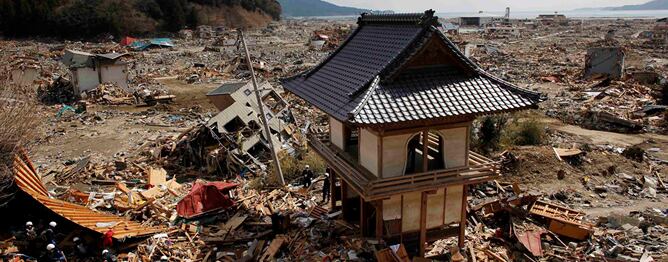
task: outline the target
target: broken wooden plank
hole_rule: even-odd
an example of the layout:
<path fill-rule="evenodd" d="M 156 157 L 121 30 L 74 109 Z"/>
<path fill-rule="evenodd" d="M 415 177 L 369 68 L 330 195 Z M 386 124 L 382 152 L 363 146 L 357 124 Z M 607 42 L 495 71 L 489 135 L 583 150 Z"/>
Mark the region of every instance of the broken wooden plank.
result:
<path fill-rule="evenodd" d="M 483 249 L 482 251 L 496 260 L 500 262 L 507 262 L 507 260 L 506 260 L 499 255 L 495 253 L 488 249 Z"/>
<path fill-rule="evenodd" d="M 160 167 L 161 168 L 155 168 L 149 167 L 147 175 L 147 181 L 149 185 L 156 186 L 161 185 L 167 182 L 166 177 L 167 177 L 167 173 L 165 169 Z"/>
<path fill-rule="evenodd" d="M 233 231 L 235 230 L 247 219 L 248 215 L 239 215 L 239 213 L 236 213 L 233 217 L 228 220 L 222 228 L 224 230 Z"/>
<path fill-rule="evenodd" d="M 472 245 L 468 244 L 470 245 L 467 245 L 471 257 L 471 261 L 473 262 L 477 262 L 477 259 L 475 251 L 472 246 Z"/>
<path fill-rule="evenodd" d="M 284 246 L 287 242 L 286 237 L 282 235 L 278 235 L 271 243 L 267 249 L 263 254 L 258 261 L 262 262 L 265 261 L 271 261 L 276 255 L 280 248 Z"/>
<path fill-rule="evenodd" d="M 380 262 L 400 262 L 400 261 L 396 256 L 392 250 L 393 249 L 387 248 L 379 250 L 375 253 L 377 261 Z"/>

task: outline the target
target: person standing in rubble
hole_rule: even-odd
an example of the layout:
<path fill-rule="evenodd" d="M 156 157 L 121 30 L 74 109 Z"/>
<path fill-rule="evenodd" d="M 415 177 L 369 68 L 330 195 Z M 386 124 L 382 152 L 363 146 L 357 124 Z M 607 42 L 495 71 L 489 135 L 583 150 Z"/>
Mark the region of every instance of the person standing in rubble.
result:
<path fill-rule="evenodd" d="M 312 171 L 311 172 L 310 167 L 309 165 L 305 165 L 305 167 L 303 171 L 302 170 L 303 184 L 305 188 L 309 188 L 311 186 L 311 182 L 314 175 Z"/>
<path fill-rule="evenodd" d="M 26 239 L 29 241 L 34 241 L 37 237 L 37 233 L 32 222 L 31 221 L 27 221 L 26 224 Z"/>
<path fill-rule="evenodd" d="M 74 247 L 74 255 L 80 258 L 83 258 L 88 257 L 88 249 L 86 245 L 82 240 L 82 239 L 78 237 L 74 237 L 73 239 Z"/>
<path fill-rule="evenodd" d="M 26 253 L 31 254 L 36 251 L 37 233 L 37 231 L 31 221 L 27 221 L 26 224 L 25 232 L 25 236 L 27 243 L 26 249 Z"/>
<path fill-rule="evenodd" d="M 50 225 L 41 233 L 42 240 L 43 238 L 45 240 L 47 244 L 51 244 L 55 245 L 56 244 L 55 235 L 55 228 L 57 225 L 58 224 L 54 221 L 52 221 L 48 224 Z"/>
<path fill-rule="evenodd" d="M 44 256 L 40 261 L 59 262 L 66 262 L 67 260 L 62 251 L 61 251 L 57 248 L 56 248 L 55 244 L 48 244 L 46 248 L 48 250 L 47 251 Z"/>
<path fill-rule="evenodd" d="M 104 249 L 102 252 L 102 256 L 103 262 L 116 262 L 117 260 L 116 256 L 111 252 L 107 249 Z"/>
<path fill-rule="evenodd" d="M 330 194 L 330 176 L 329 172 L 326 172 L 325 174 L 325 178 L 323 182 L 322 193 L 322 198 L 325 203 L 329 200 Z"/>
<path fill-rule="evenodd" d="M 113 236 L 114 232 L 113 229 L 109 229 L 103 236 L 102 243 L 102 247 L 105 248 L 109 248 L 113 247 Z"/>

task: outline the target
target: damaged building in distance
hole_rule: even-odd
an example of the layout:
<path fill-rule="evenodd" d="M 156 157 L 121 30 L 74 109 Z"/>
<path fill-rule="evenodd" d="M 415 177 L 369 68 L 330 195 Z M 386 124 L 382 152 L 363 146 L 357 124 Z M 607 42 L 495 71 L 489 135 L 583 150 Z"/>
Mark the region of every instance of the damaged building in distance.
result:
<path fill-rule="evenodd" d="M 207 126 L 216 132 L 218 136 L 225 134 L 236 136 L 236 141 L 242 141 L 238 145 L 242 151 L 256 158 L 269 150 L 262 128 L 262 123 L 259 117 L 260 112 L 252 82 L 235 82 L 224 84 L 208 93 L 207 96 L 220 112 L 208 121 Z M 282 145 L 292 135 L 293 125 L 293 119 L 286 102 L 274 89 L 268 82 L 263 82 L 258 87 L 266 115 L 267 122 L 275 145 Z"/>
<path fill-rule="evenodd" d="M 127 91 L 129 90 L 127 64 L 119 59 L 128 54 L 126 53 L 93 54 L 85 52 L 73 50 L 66 50 L 61 62 L 69 68 L 72 76 L 72 80 L 76 94 L 93 89 L 103 83 L 113 83 Z"/>
<path fill-rule="evenodd" d="M 543 98 L 541 94 L 523 89 L 489 74 L 468 58 L 438 29 L 439 23 L 433 10 L 424 13 L 410 14 L 362 14 L 358 21 L 358 27 L 346 41 L 324 61 L 307 72 L 283 80 L 282 85 L 289 91 L 321 110 L 329 116 L 329 126 L 310 133 L 309 146 L 325 159 L 334 172 L 330 179 L 340 180 L 340 188 L 332 181 L 334 196 L 330 204 L 341 210 L 346 221 L 359 225 L 363 236 L 382 238 L 391 244 L 404 243 L 411 254 L 424 255 L 426 242 L 457 235 L 460 247 L 464 245 L 466 221 L 467 187 L 490 180 L 498 176 L 498 168 L 495 162 L 469 150 L 472 121 L 479 115 L 516 111 L 535 107 Z"/>

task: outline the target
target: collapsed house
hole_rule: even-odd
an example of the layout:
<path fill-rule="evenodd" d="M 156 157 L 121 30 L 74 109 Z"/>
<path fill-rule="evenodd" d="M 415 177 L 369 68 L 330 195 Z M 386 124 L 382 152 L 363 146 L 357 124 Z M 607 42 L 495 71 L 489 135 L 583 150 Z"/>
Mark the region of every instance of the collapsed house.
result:
<path fill-rule="evenodd" d="M 39 63 L 36 59 L 27 57 L 21 57 L 11 63 L 10 68 L 12 69 L 9 75 L 9 78 L 12 83 L 21 86 L 29 86 L 35 83 L 40 77 L 40 73 L 42 69 Z"/>
<path fill-rule="evenodd" d="M 594 76 L 606 76 L 612 79 L 621 79 L 624 75 L 624 61 L 625 55 L 623 49 L 620 47 L 595 47 L 587 49 L 587 52 L 585 62 L 585 72 L 584 74 L 585 78 L 590 78 Z"/>
<path fill-rule="evenodd" d="M 252 82 L 236 82 L 224 84 L 208 93 L 207 97 L 221 112 L 209 120 L 206 125 L 218 136 L 233 136 L 232 141 L 240 141 L 237 145 L 242 152 L 256 159 L 269 152 L 269 146 L 262 130 L 262 123 L 259 118 L 260 112 Z M 272 137 L 272 142 L 276 145 L 283 145 L 292 135 L 292 117 L 286 102 L 273 88 L 267 81 L 258 86 L 267 121 Z"/>
<path fill-rule="evenodd" d="M 102 83 L 112 83 L 122 88 L 129 92 L 128 79 L 127 63 L 120 61 L 120 58 L 128 54 L 126 53 L 93 54 L 85 52 L 73 50 L 66 50 L 61 62 L 67 66 L 70 70 L 75 91 L 78 94 L 95 88 Z"/>
<path fill-rule="evenodd" d="M 359 26 L 345 42 L 329 57 L 311 70 L 282 81 L 285 88 L 329 115 L 329 127 L 313 128 L 308 144 L 332 167 L 332 208 L 342 210 L 345 221 L 359 225 L 363 236 L 384 239 L 390 244 L 403 243 L 411 254 L 424 255 L 426 242 L 457 235 L 460 247 L 464 246 L 466 222 L 467 188 L 471 185 L 494 179 L 499 173 L 495 162 L 469 150 L 472 122 L 478 115 L 515 111 L 533 107 L 544 98 L 539 94 L 519 87 L 490 75 L 469 59 L 438 29 L 439 21 L 432 10 L 416 14 L 362 14 L 358 21 Z"/>

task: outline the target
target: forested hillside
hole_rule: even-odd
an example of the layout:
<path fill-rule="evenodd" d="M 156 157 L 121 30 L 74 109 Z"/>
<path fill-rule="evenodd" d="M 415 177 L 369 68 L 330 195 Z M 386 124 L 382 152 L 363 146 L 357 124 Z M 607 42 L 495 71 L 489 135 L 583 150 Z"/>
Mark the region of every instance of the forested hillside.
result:
<path fill-rule="evenodd" d="M 243 16 L 255 16 L 278 20 L 281 13 L 281 5 L 275 0 L 0 0 L 0 31 L 4 34 L 10 36 L 33 36 L 37 35 L 48 36 L 77 37 L 95 36 L 104 33 L 110 33 L 115 35 L 132 34 L 139 34 L 157 31 L 170 31 L 174 32 L 186 27 L 192 27 L 211 21 L 203 18 L 203 13 L 210 13 L 215 12 L 228 14 L 232 12 L 239 13 L 243 10 Z M 234 22 L 240 22 L 259 19 L 242 19 L 236 18 Z M 234 26 L 246 26 L 242 24 Z"/>

